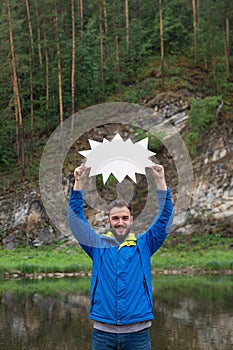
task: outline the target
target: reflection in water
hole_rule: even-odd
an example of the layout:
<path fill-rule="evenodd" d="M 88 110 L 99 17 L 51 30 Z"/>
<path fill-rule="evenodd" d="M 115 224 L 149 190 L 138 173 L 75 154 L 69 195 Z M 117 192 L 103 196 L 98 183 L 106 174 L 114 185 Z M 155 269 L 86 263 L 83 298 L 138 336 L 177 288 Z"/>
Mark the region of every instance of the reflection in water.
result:
<path fill-rule="evenodd" d="M 191 286 L 184 288 L 187 279 L 173 278 L 174 283 L 170 284 L 172 277 L 167 277 L 163 279 L 156 277 L 155 287 L 159 282 L 160 287 L 156 288 L 155 305 L 156 309 L 155 320 L 151 329 L 152 350 L 163 350 L 167 349 L 178 350 L 216 350 L 230 350 L 233 346 L 233 336 L 232 329 L 233 319 L 232 284 L 223 284 L 219 289 L 219 281 L 208 288 L 206 284 L 201 285 L 199 276 L 198 287 Z M 77 350 L 86 350 L 90 349 L 92 322 L 88 320 L 89 297 L 87 292 L 62 292 L 58 295 L 44 295 L 38 292 L 23 295 L 15 292 L 5 292 L 0 295 L 0 350 L 7 350 Z"/>
<path fill-rule="evenodd" d="M 194 301 L 192 297 L 181 300 L 175 298 L 174 302 L 159 302 L 159 306 L 156 319 L 152 333 L 154 349 L 168 349 L 181 350 L 185 349 L 206 350 L 214 349 L 223 350 L 230 350 L 233 346 L 233 335 L 232 331 L 233 317 L 233 309 L 226 311 L 221 310 L 218 305 L 214 305 L 214 303 L 209 304 L 200 300 L 199 302 Z"/>
<path fill-rule="evenodd" d="M 64 295 L 59 298 L 51 296 L 43 296 L 36 293 L 32 295 L 24 296 L 17 294 L 6 293 L 1 296 L 0 321 L 0 350 L 44 350 L 61 349 L 65 350 L 72 349 L 89 349 L 92 326 L 88 320 L 88 296 L 82 295 Z"/>

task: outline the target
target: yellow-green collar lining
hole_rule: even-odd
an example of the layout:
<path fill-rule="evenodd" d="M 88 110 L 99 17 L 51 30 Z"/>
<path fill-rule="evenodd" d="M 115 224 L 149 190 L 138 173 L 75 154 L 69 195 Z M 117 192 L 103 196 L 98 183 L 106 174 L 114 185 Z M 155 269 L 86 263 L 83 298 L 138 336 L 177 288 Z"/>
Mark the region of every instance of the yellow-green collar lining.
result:
<path fill-rule="evenodd" d="M 136 246 L 137 242 L 137 238 L 134 233 L 130 233 L 124 241 L 119 245 L 118 249 L 119 251 L 122 247 L 127 246 Z M 115 237 L 111 231 L 108 231 L 107 233 L 103 235 L 103 236 L 111 238 L 115 238 Z"/>

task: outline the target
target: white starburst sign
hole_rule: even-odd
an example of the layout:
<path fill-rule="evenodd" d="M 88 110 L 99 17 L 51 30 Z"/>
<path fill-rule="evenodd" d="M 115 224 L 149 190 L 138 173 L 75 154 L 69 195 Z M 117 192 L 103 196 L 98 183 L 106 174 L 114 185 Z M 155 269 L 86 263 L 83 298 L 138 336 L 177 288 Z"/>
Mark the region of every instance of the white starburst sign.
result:
<path fill-rule="evenodd" d="M 111 142 L 104 138 L 102 143 L 93 140 L 89 140 L 91 148 L 90 150 L 80 151 L 80 154 L 87 158 L 86 166 L 91 168 L 89 176 L 94 176 L 100 174 L 102 174 L 104 185 L 111 174 L 120 182 L 128 175 L 136 184 L 136 173 L 142 174 L 146 174 L 145 168 L 155 164 L 148 158 L 156 154 L 148 150 L 148 137 L 145 138 L 134 144 L 129 137 L 125 142 L 118 133 L 116 134 Z"/>

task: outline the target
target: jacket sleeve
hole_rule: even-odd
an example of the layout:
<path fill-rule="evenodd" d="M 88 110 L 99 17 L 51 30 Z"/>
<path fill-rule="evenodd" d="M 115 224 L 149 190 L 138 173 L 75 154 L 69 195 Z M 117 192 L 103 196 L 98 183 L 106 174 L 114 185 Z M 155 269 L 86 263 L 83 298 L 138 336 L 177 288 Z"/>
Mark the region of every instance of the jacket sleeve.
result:
<path fill-rule="evenodd" d="M 91 226 L 88 222 L 84 214 L 84 206 L 83 191 L 76 191 L 71 188 L 68 210 L 68 223 L 71 230 L 74 236 L 81 246 L 90 257 L 93 258 L 93 248 L 100 246 L 101 242 L 100 236 Z"/>
<path fill-rule="evenodd" d="M 172 201 L 170 187 L 166 190 L 157 190 L 158 210 L 158 214 L 154 219 L 151 225 L 144 234 L 144 238 L 145 237 L 150 250 L 150 254 L 152 255 L 161 247 L 165 240 L 171 228 L 174 217 L 174 214 Z"/>

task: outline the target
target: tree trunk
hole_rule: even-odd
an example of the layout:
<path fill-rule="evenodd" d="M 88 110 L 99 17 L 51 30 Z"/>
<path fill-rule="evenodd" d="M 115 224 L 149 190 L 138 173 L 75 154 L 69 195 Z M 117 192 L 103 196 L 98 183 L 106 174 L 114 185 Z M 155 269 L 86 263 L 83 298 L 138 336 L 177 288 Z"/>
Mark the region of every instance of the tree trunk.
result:
<path fill-rule="evenodd" d="M 46 118 L 46 122 L 48 125 L 49 106 L 49 61 L 47 48 L 47 44 L 46 31 L 44 31 L 44 41 L 45 59 L 46 73 L 45 77 L 46 81 L 46 103 L 45 108 Z"/>
<path fill-rule="evenodd" d="M 37 3 L 37 1 L 35 1 L 36 12 L 37 24 L 37 40 L 38 52 L 40 68 L 42 71 L 42 57 L 41 40 L 41 33 L 39 19 L 39 13 Z"/>
<path fill-rule="evenodd" d="M 60 119 L 60 125 L 62 125 L 63 121 L 63 103 L 62 86 L 62 82 L 61 63 L 61 57 L 60 44 L 58 27 L 58 23 L 57 6 L 55 1 L 54 8 L 54 19 L 56 34 L 56 40 L 57 58 L 58 76 L 58 82 L 59 100 Z"/>
<path fill-rule="evenodd" d="M 11 56 L 12 65 L 13 77 L 13 89 L 15 97 L 16 103 L 16 109 L 15 113 L 16 117 L 16 135 L 19 135 L 18 139 L 19 149 L 19 155 L 21 170 L 21 179 L 23 183 L 25 180 L 25 167 L 24 146 L 24 139 L 23 120 L 21 111 L 21 107 L 19 91 L 18 85 L 17 72 L 15 58 L 15 51 L 13 37 L 12 25 L 11 18 L 11 7 L 10 0 L 8 0 L 8 12 L 9 34 L 10 38 Z M 19 126 L 19 134 L 18 131 L 18 124 Z"/>
<path fill-rule="evenodd" d="M 14 103 L 16 107 L 15 110 L 15 124 L 16 136 L 17 152 L 17 165 L 20 166 L 21 166 L 21 158 L 20 153 L 21 155 L 20 146 L 20 142 L 19 137 L 20 139 L 19 132 L 19 118 L 18 113 L 17 102 L 15 98 L 14 101 L 15 99 Z M 12 85 L 14 86 L 14 82 L 13 77 L 12 75 L 12 83 L 13 83 Z"/>
<path fill-rule="evenodd" d="M 75 13 L 74 0 L 71 0 L 71 10 L 72 28 L 72 63 L 71 82 L 71 88 L 72 106 L 72 113 L 71 128 L 73 131 L 73 125 L 74 119 L 73 121 L 73 116 L 75 112 L 75 62 L 75 48 L 76 50 L 75 41 Z"/>
<path fill-rule="evenodd" d="M 114 19 L 113 24 L 114 22 L 113 27 L 115 35 L 115 65 L 118 78 L 118 82 L 119 100 L 123 102 L 122 86 L 121 72 L 120 68 L 119 59 L 119 42 L 118 33 L 117 18 L 115 2 L 114 0 L 113 7 Z"/>
<path fill-rule="evenodd" d="M 80 25 L 80 31 L 83 31 L 83 0 L 78 0 L 79 15 Z"/>
<path fill-rule="evenodd" d="M 194 56 L 194 60 L 196 64 L 197 58 L 197 15 L 196 4 L 196 0 L 192 0 L 193 19 L 193 44 Z"/>
<path fill-rule="evenodd" d="M 107 13 L 107 9 L 106 2 L 105 0 L 103 1 L 104 15 L 104 21 L 105 33 L 107 37 L 108 35 L 108 28 Z M 110 45 L 107 39 L 107 54 L 108 62 L 110 62 L 111 58 L 111 54 Z"/>
<path fill-rule="evenodd" d="M 28 24 L 29 28 L 30 46 L 30 83 L 29 81 L 30 87 L 30 159 L 30 164 L 32 164 L 33 158 L 33 144 L 34 124 L 34 111 L 33 102 L 34 104 L 33 97 L 33 74 L 34 54 L 34 44 L 32 26 L 30 12 L 28 0 L 25 0 L 25 3 L 27 12 Z"/>
<path fill-rule="evenodd" d="M 25 0 L 25 2 L 27 13 L 28 23 L 29 29 L 29 33 L 31 48 L 31 52 L 33 59 L 34 57 L 34 44 L 33 35 L 32 26 L 30 12 L 28 0 Z"/>
<path fill-rule="evenodd" d="M 159 0 L 159 4 L 160 18 L 160 39 L 161 57 L 161 69 L 162 85 L 162 89 L 164 89 L 165 85 L 165 75 L 164 58 L 164 47 L 163 30 L 163 13 L 162 4 L 162 0 Z"/>
<path fill-rule="evenodd" d="M 103 102 L 104 100 L 104 65 L 103 48 L 103 36 L 102 19 L 102 10 L 101 1 L 99 0 L 99 28 L 100 46 L 100 70 L 101 88 L 101 98 Z"/>
<path fill-rule="evenodd" d="M 33 60 L 31 56 L 30 61 L 30 153 L 29 160 L 31 165 L 33 161 L 33 147 L 34 129 L 34 111 L 33 102 L 34 104 L 33 97 L 33 75 L 32 71 L 33 67 Z"/>
<path fill-rule="evenodd" d="M 128 57 L 129 49 L 129 19 L 128 4 L 128 0 L 125 0 L 125 10 L 126 26 L 126 57 Z"/>
<path fill-rule="evenodd" d="M 197 16 L 196 14 L 197 20 L 197 27 L 199 30 L 200 24 L 200 1 L 198 0 L 196 0 L 196 12 Z"/>

